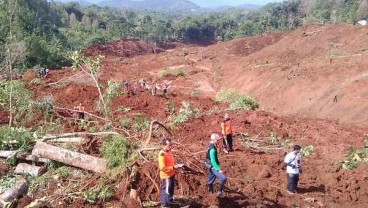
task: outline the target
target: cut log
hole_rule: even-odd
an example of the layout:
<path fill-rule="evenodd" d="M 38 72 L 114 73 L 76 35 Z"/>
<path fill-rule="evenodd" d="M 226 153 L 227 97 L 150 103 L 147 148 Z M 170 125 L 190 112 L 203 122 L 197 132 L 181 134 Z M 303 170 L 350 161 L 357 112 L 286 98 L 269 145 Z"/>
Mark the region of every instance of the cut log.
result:
<path fill-rule="evenodd" d="M 30 161 L 37 162 L 48 163 L 51 161 L 48 159 L 42 158 L 38 158 L 31 155 L 27 155 L 20 153 L 22 152 L 16 151 L 0 151 L 0 158 L 9 158 L 14 156 L 18 159 Z"/>
<path fill-rule="evenodd" d="M 79 137 L 87 135 L 95 136 L 112 135 L 122 135 L 116 132 L 97 132 L 93 133 L 85 132 L 75 132 L 73 133 L 68 133 L 57 135 L 46 135 L 40 140 L 42 141 L 46 141 L 59 138 L 75 137 Z"/>
<path fill-rule="evenodd" d="M 13 156 L 17 154 L 19 152 L 17 151 L 0 151 L 0 157 L 3 158 L 8 158 Z"/>
<path fill-rule="evenodd" d="M 1 203 L 8 202 L 12 201 L 18 197 L 21 196 L 27 192 L 28 186 L 27 182 L 26 181 L 23 177 L 19 176 L 17 176 L 15 185 L 11 188 L 3 193 L 0 197 L 0 199 Z"/>
<path fill-rule="evenodd" d="M 82 143 L 84 139 L 81 137 L 65 137 L 61 138 L 51 139 L 48 141 L 52 142 L 59 143 Z"/>
<path fill-rule="evenodd" d="M 36 166 L 30 165 L 26 163 L 19 163 L 16 167 L 15 171 L 13 172 L 16 174 L 26 174 L 32 176 L 38 176 L 45 172 L 45 167 Z"/>
<path fill-rule="evenodd" d="M 37 142 L 33 149 L 32 154 L 39 157 L 47 158 L 53 160 L 76 167 L 88 170 L 95 172 L 102 173 L 107 170 L 107 161 L 104 159 L 84 154 L 76 152 L 62 148 L 50 145 L 44 142 Z"/>

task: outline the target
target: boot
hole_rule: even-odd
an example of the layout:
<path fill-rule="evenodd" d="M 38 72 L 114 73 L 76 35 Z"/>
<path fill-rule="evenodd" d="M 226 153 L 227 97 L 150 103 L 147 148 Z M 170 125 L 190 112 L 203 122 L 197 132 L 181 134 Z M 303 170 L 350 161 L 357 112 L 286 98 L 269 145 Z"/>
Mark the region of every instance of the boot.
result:
<path fill-rule="evenodd" d="M 225 196 L 225 194 L 223 192 L 223 187 L 224 185 L 223 184 L 219 184 L 219 186 L 217 194 L 220 198 L 224 198 Z"/>
<path fill-rule="evenodd" d="M 207 187 L 208 192 L 210 193 L 214 193 L 214 191 L 213 184 L 208 184 Z"/>

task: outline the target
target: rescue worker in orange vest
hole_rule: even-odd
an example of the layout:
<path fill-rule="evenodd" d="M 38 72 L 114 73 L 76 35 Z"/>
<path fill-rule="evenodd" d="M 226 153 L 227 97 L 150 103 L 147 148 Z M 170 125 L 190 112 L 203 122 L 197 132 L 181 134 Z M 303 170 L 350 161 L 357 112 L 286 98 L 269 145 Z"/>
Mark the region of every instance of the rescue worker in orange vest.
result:
<path fill-rule="evenodd" d="M 175 171 L 174 169 L 178 168 L 178 166 L 174 164 L 174 160 L 172 155 L 171 150 L 173 146 L 172 145 L 171 139 L 167 138 L 164 138 L 162 142 L 163 147 L 161 151 L 159 152 L 158 157 L 159 168 L 161 181 L 161 207 L 164 208 L 169 208 L 171 203 L 172 204 L 176 204 L 178 203 L 173 201 L 174 189 Z"/>
<path fill-rule="evenodd" d="M 223 120 L 221 121 L 221 125 L 223 138 L 223 142 L 224 152 L 227 153 L 230 151 L 233 151 L 233 146 L 232 129 L 232 125 L 231 120 L 228 113 L 227 112 L 224 116 Z"/>

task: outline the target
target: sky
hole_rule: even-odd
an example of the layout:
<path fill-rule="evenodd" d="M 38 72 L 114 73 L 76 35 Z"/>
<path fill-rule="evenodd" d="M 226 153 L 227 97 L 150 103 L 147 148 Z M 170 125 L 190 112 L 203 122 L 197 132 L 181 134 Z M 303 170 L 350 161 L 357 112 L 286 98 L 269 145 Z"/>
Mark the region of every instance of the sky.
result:
<path fill-rule="evenodd" d="M 268 3 L 279 2 L 283 1 L 281 0 L 188 0 L 202 7 L 209 7 L 228 6 L 236 6 L 244 4 L 249 4 L 264 5 Z M 84 1 L 93 3 L 97 3 L 103 1 L 111 1 L 109 0 L 84 0 Z M 56 0 L 63 2 L 74 1 L 78 2 L 78 0 Z M 114 0 L 116 1 L 118 0 Z"/>

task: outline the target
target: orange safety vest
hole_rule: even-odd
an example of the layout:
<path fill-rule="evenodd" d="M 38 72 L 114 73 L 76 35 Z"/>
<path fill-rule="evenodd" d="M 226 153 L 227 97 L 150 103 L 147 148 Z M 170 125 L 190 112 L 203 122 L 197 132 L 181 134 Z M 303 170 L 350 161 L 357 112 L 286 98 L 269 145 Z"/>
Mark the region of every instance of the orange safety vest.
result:
<path fill-rule="evenodd" d="M 232 134 L 232 124 L 230 119 L 228 119 L 221 122 L 222 133 L 223 135 L 227 135 Z"/>
<path fill-rule="evenodd" d="M 161 150 L 158 155 L 158 160 L 160 173 L 160 177 L 161 179 L 165 179 L 169 178 L 174 175 L 174 161 L 171 151 L 165 152 L 167 151 Z"/>

